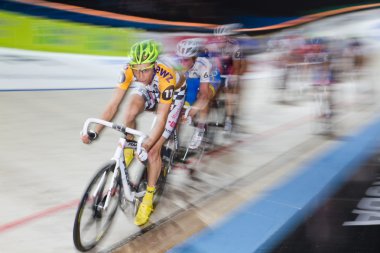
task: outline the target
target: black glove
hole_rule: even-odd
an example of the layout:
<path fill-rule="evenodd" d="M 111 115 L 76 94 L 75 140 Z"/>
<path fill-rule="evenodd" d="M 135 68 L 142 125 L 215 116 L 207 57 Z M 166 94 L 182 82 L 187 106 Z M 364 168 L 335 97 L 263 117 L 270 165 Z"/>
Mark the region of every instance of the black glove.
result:
<path fill-rule="evenodd" d="M 88 134 L 90 140 L 93 141 L 98 137 L 98 133 L 94 132 L 96 131 L 90 130 L 89 130 L 87 134 Z"/>

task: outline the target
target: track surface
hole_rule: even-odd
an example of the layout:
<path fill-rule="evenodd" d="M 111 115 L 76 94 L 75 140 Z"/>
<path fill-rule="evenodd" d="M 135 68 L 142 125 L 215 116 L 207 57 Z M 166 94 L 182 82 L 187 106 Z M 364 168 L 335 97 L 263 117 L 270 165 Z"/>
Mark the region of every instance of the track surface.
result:
<path fill-rule="evenodd" d="M 75 252 L 72 241 L 72 227 L 77 204 L 86 184 L 97 168 L 111 157 L 118 137 L 116 133 L 107 130 L 99 140 L 88 146 L 79 141 L 79 132 L 86 118 L 99 116 L 112 94 L 112 89 L 117 81 L 122 59 L 48 54 L 4 49 L 0 49 L 0 134 L 0 187 L 2 207 L 0 213 L 0 252 Z M 339 87 L 339 102 L 342 106 L 338 118 L 339 136 L 335 140 L 312 134 L 313 127 L 311 95 L 305 92 L 295 105 L 285 105 L 274 103 L 277 95 L 272 88 L 275 78 L 271 69 L 263 67 L 261 73 L 247 74 L 243 82 L 244 93 L 241 98 L 241 111 L 243 116 L 238 120 L 245 134 L 237 134 L 229 138 L 220 137 L 219 142 L 225 147 L 207 155 L 195 181 L 178 173 L 170 176 L 165 195 L 147 227 L 142 230 L 134 226 L 130 218 L 119 212 L 110 233 L 94 252 L 108 252 L 121 246 L 116 252 L 134 252 L 138 249 L 149 252 L 163 252 L 177 244 L 192 234 L 207 226 L 213 225 L 234 209 L 249 199 L 265 196 L 265 192 L 294 173 L 299 166 L 335 143 L 341 141 L 340 136 L 346 136 L 375 117 L 378 111 L 378 103 L 367 103 L 368 99 L 362 99 L 364 95 L 355 93 L 355 82 L 348 80 Z M 376 72 L 369 72 L 364 82 L 378 84 Z M 149 124 L 152 115 L 146 115 L 140 119 L 144 126 Z M 380 63 L 374 60 L 372 68 L 379 69 Z M 116 121 L 121 122 L 122 111 Z"/>

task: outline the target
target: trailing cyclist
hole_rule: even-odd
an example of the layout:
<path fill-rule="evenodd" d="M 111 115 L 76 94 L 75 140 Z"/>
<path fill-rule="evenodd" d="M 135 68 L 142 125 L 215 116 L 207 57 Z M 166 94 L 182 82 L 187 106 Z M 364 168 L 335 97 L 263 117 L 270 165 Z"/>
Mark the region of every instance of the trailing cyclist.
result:
<path fill-rule="evenodd" d="M 139 160 L 143 161 L 148 157 L 147 161 L 148 171 L 148 183 L 145 195 L 135 218 L 135 224 L 140 226 L 147 222 L 153 210 L 153 199 L 155 191 L 155 187 L 162 168 L 161 151 L 162 146 L 175 128 L 179 115 L 184 103 L 186 84 L 185 79 L 180 73 L 175 71 L 171 65 L 169 60 L 159 56 L 159 45 L 154 40 L 145 40 L 135 44 L 131 47 L 130 54 L 122 73 L 121 79 L 112 99 L 101 116 L 103 120 L 110 121 L 115 116 L 127 90 L 132 89 L 124 118 L 125 125 L 131 128 L 135 128 L 136 122 L 136 117 L 145 110 L 156 110 L 156 121 L 148 136 L 142 144 L 143 150 L 140 154 L 136 154 Z M 103 125 L 97 125 L 94 131 L 95 137 L 98 136 L 104 127 Z M 86 135 L 81 138 L 84 143 L 89 144 L 91 141 L 90 136 Z"/>
<path fill-rule="evenodd" d="M 197 116 L 198 116 L 196 128 L 189 145 L 190 150 L 198 148 L 202 141 L 205 131 L 205 126 L 207 119 L 210 100 L 215 96 L 220 84 L 220 76 L 218 70 L 214 68 L 207 58 L 198 56 L 203 45 L 203 39 L 197 38 L 190 39 L 184 39 L 177 44 L 176 54 L 179 58 L 180 65 L 186 76 L 187 87 L 185 103 L 188 107 L 184 116 L 189 123 Z"/>
<path fill-rule="evenodd" d="M 307 41 L 308 47 L 308 51 L 305 55 L 305 61 L 308 65 L 309 70 L 311 76 L 312 86 L 315 92 L 315 96 L 317 107 L 317 117 L 321 120 L 327 123 L 321 133 L 329 135 L 333 133 L 332 124 L 332 119 L 334 115 L 334 111 L 333 88 L 334 83 L 333 72 L 331 68 L 331 55 L 328 46 L 328 41 L 323 38 L 312 38 Z"/>
<path fill-rule="evenodd" d="M 224 130 L 228 132 L 232 132 L 232 121 L 237 109 L 238 105 L 240 89 L 238 84 L 240 75 L 244 74 L 245 68 L 245 63 L 241 49 L 238 41 L 231 37 L 235 35 L 237 30 L 240 26 L 239 24 L 229 24 L 227 25 L 222 25 L 215 28 L 213 40 L 208 45 L 209 56 L 213 64 L 217 66 L 221 76 L 222 86 L 224 86 L 224 91 L 226 95 L 226 117 Z"/>

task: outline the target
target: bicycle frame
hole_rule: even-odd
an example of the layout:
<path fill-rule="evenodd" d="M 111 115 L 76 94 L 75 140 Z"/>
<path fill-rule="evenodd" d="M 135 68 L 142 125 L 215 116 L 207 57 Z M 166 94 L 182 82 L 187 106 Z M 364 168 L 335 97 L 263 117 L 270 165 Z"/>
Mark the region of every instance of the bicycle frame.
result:
<path fill-rule="evenodd" d="M 219 102 L 225 99 L 214 97 L 209 105 L 209 113 L 207 117 L 207 123 L 205 127 L 206 133 L 209 132 L 209 127 L 214 127 L 223 128 L 224 126 L 224 119 L 220 120 L 219 110 L 225 106 L 221 106 L 220 107 Z M 179 138 L 178 129 L 175 129 L 173 132 L 174 141 L 176 150 L 179 150 Z M 188 143 L 185 149 L 185 153 L 180 158 L 181 162 L 186 162 L 189 153 L 191 149 L 190 150 L 189 145 Z M 185 105 L 184 104 L 183 109 L 184 111 L 185 109 L 185 117 L 187 117 L 189 112 L 188 109 L 192 107 Z M 227 79 L 229 77 L 224 75 L 220 77 L 222 77 Z M 216 104 L 213 107 L 212 104 Z M 211 117 L 212 121 L 209 121 Z"/>
<path fill-rule="evenodd" d="M 124 155 L 123 151 L 126 146 L 127 141 L 124 137 L 119 138 L 117 147 L 111 159 L 113 161 L 115 161 L 115 167 L 113 176 L 112 181 L 107 192 L 107 197 L 103 209 L 106 210 L 109 204 L 110 196 L 118 175 L 116 172 L 118 170 L 121 176 L 121 183 L 124 194 L 126 199 L 131 202 L 135 201 L 135 197 L 142 197 L 145 193 L 145 191 L 139 192 L 133 191 L 131 186 L 128 182 L 126 172 L 125 174 L 126 169 L 124 163 Z M 139 136 L 136 147 L 129 146 L 128 148 L 132 148 L 137 150 L 138 153 L 141 149 L 142 143 L 147 136 L 146 134 L 140 131 L 126 127 L 110 122 L 99 119 L 93 118 L 88 118 L 85 123 L 82 130 L 82 134 L 88 133 L 90 123 L 94 123 L 101 124 L 105 126 L 116 130 L 120 132 Z M 96 195 L 99 190 L 99 188 L 103 183 L 105 179 L 105 175 L 104 173 L 97 187 L 93 197 L 96 197 Z"/>
<path fill-rule="evenodd" d="M 124 135 L 120 137 L 116 148 L 110 161 L 100 168 L 100 170 L 94 175 L 81 198 L 75 217 L 73 232 L 74 247 L 83 252 L 87 251 L 95 247 L 109 229 L 118 207 L 126 214 L 130 213 L 135 216 L 142 199 L 146 191 L 145 186 L 148 182 L 141 172 L 146 172 L 146 168 L 140 162 L 138 158 L 134 157 L 125 162 L 124 149 L 130 149 L 137 150 L 137 152 L 146 151 L 142 150 L 142 144 L 147 135 L 142 132 L 103 120 L 92 118 L 88 118 L 84 125 L 81 133 L 82 137 L 89 133 L 89 125 L 93 123 L 100 124 L 118 131 L 124 134 L 127 133 L 139 138 L 137 141 L 128 140 Z M 165 173 L 161 173 L 156 185 L 156 194 L 153 203 L 157 204 L 164 190 L 167 175 L 172 164 L 172 160 L 175 154 L 175 146 L 171 147 L 170 142 L 166 142 L 165 150 L 169 157 L 163 156 L 163 167 L 160 169 Z M 91 228 L 96 229 L 95 234 L 85 232 Z"/>

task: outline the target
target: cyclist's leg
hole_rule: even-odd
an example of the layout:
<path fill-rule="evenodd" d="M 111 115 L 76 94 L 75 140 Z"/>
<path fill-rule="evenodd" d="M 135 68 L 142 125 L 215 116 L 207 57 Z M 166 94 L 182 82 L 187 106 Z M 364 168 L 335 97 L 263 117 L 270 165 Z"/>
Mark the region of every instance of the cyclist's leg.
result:
<path fill-rule="evenodd" d="M 209 113 L 210 107 L 210 105 L 212 101 L 215 97 L 217 93 L 218 87 L 219 84 L 210 83 L 208 86 L 208 99 L 206 107 L 200 112 L 203 113 L 202 118 L 203 116 L 206 120 L 207 118 Z"/>
<path fill-rule="evenodd" d="M 140 205 L 137 214 L 135 218 L 135 224 L 140 226 L 145 224 L 149 220 L 150 216 L 153 211 L 153 202 L 154 194 L 156 190 L 156 184 L 161 172 L 162 160 L 160 155 L 162 146 L 165 141 L 165 138 L 161 136 L 159 140 L 155 143 L 149 151 L 148 156 L 149 158 L 147 163 L 148 173 L 148 179 L 146 192 Z"/>
<path fill-rule="evenodd" d="M 148 186 L 156 188 L 156 183 L 160 174 L 162 165 L 161 152 L 161 150 L 162 146 L 166 139 L 165 138 L 161 136 L 160 138 L 153 146 L 150 150 L 148 156 L 149 157 L 148 162 Z"/>
<path fill-rule="evenodd" d="M 181 112 L 185 102 L 185 98 L 186 84 L 181 87 L 174 92 L 173 102 L 171 106 L 165 126 L 164 132 L 160 138 L 153 146 L 149 152 L 148 157 L 149 157 L 148 164 L 148 186 L 155 186 L 160 174 L 162 167 L 162 163 L 161 150 L 163 145 L 166 141 L 172 134 L 177 125 L 178 120 L 181 114 Z"/>
<path fill-rule="evenodd" d="M 138 115 L 143 112 L 145 108 L 150 104 L 146 102 L 146 99 L 143 93 L 143 87 L 133 90 L 130 98 L 130 100 L 129 98 L 124 118 L 124 122 L 125 126 L 135 129 L 136 129 L 136 121 L 135 121 Z M 134 154 L 133 149 L 126 149 L 124 150 L 124 154 L 126 165 L 127 165 L 131 162 L 134 156 Z M 128 134 L 126 137 L 129 140 L 133 140 L 133 136 Z"/>
<path fill-rule="evenodd" d="M 196 113 L 197 117 L 197 125 L 195 129 L 189 145 L 190 150 L 191 149 L 195 149 L 199 147 L 202 142 L 205 133 L 205 129 L 207 121 L 208 114 L 209 108 L 209 102 L 213 95 L 213 92 L 211 84 L 207 83 L 201 83 L 199 92 L 198 99 L 194 105 L 194 107 L 196 107 L 200 108 L 198 112 Z"/>
<path fill-rule="evenodd" d="M 234 80 L 234 82 L 230 82 L 230 80 L 227 81 L 225 86 L 226 104 L 226 111 L 225 130 L 231 133 L 232 129 L 232 120 L 234 116 L 236 104 L 238 99 L 237 97 L 238 95 L 237 85 L 238 80 Z"/>
<path fill-rule="evenodd" d="M 202 125 L 206 124 L 209 112 L 210 106 L 211 101 L 212 101 L 216 94 L 217 89 L 217 85 L 215 85 L 211 83 L 209 83 L 207 88 L 208 92 L 207 93 L 207 100 L 204 107 L 199 113 L 199 123 L 202 124 Z M 199 128 L 203 126 L 199 126 L 199 124 L 198 123 Z M 204 128 L 204 125 L 203 127 Z"/>
<path fill-rule="evenodd" d="M 156 103 L 156 101 L 149 95 L 149 91 L 143 86 L 138 86 L 132 90 L 131 96 L 127 105 L 125 116 L 125 125 L 128 127 L 136 129 L 136 117 L 146 109 L 151 109 L 155 107 Z"/>
<path fill-rule="evenodd" d="M 136 216 L 135 223 L 137 225 L 142 225 L 148 222 L 150 216 L 153 210 L 153 199 L 156 188 L 156 184 L 161 172 L 162 165 L 161 150 L 164 143 L 173 131 L 175 127 L 184 103 L 186 86 L 185 85 L 175 92 L 173 100 L 174 100 L 170 110 L 163 134 L 159 139 L 152 147 L 149 151 L 148 158 L 148 181 L 147 190 Z"/>
<path fill-rule="evenodd" d="M 136 125 L 135 121 L 136 117 L 146 109 L 153 109 L 156 105 L 157 101 L 154 97 L 146 87 L 142 85 L 137 85 L 133 90 L 128 104 L 125 116 L 125 125 L 134 129 Z M 154 189 L 154 182 L 153 187 L 148 183 L 147 190 L 142 203 L 141 204 L 135 219 L 135 225 L 143 225 L 148 221 L 150 214 L 153 210 L 152 201 L 149 201 L 150 197 L 153 199 Z M 154 171 L 155 167 L 153 166 L 151 170 L 148 170 L 148 177 L 154 178 L 155 174 L 151 171 Z M 151 149 L 149 152 L 149 161 L 154 158 L 153 154 L 150 158 L 151 153 Z M 148 166 L 151 167 L 150 164 L 148 163 Z"/>

